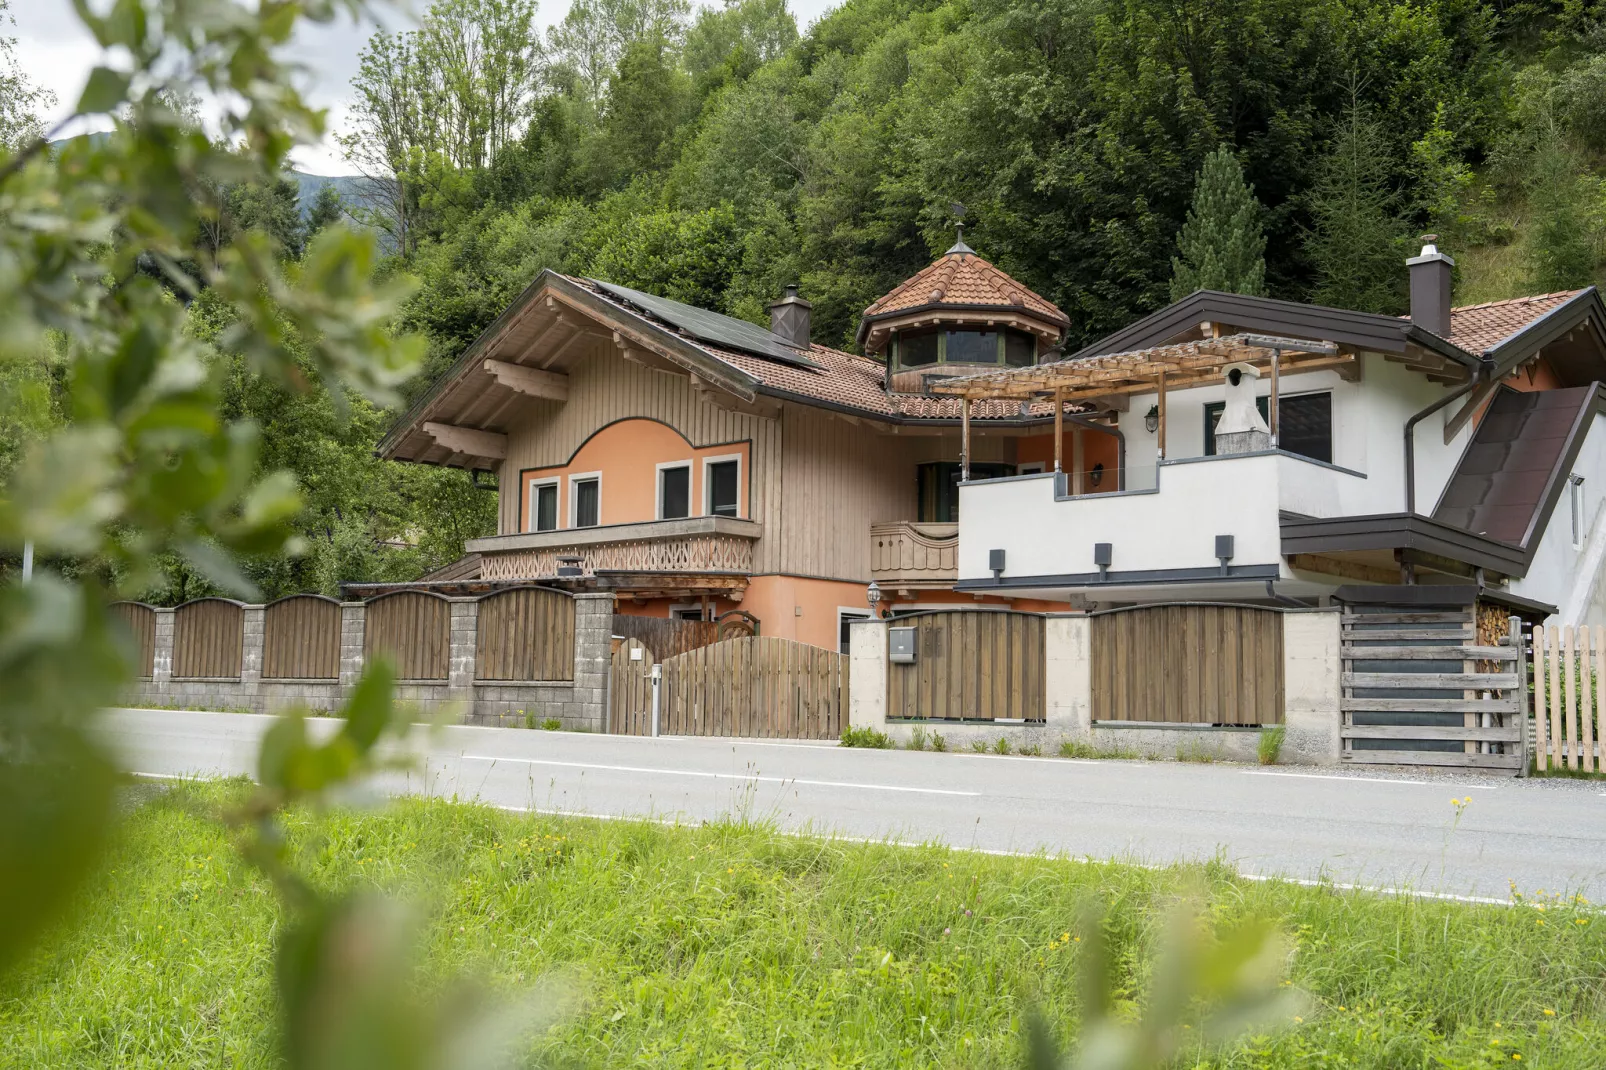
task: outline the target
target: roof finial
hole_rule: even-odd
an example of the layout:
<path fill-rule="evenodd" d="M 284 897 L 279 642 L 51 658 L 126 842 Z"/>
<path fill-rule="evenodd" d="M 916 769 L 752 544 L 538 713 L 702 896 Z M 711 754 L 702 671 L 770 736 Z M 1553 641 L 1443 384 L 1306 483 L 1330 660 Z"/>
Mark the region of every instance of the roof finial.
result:
<path fill-rule="evenodd" d="M 958 233 L 956 243 L 946 251 L 945 255 L 966 254 L 974 254 L 974 250 L 965 243 L 963 238 L 965 207 L 961 202 L 951 202 L 950 208 L 956 217 L 956 225 Z"/>

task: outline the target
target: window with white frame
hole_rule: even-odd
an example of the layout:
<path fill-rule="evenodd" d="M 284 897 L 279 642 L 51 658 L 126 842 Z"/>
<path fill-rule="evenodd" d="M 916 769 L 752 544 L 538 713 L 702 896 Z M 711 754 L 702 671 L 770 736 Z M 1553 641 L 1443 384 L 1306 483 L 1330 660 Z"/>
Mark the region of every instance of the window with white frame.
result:
<path fill-rule="evenodd" d="M 539 532 L 556 530 L 558 526 L 559 481 L 555 479 L 534 481 L 530 484 L 528 530 Z"/>
<path fill-rule="evenodd" d="M 1573 473 L 1569 478 L 1568 489 L 1571 519 L 1571 542 L 1575 549 L 1582 547 L 1586 536 L 1585 518 L 1584 477 Z"/>
<path fill-rule="evenodd" d="M 585 473 L 570 476 L 570 508 L 571 526 L 576 528 L 597 526 L 600 522 L 600 473 Z"/>
<path fill-rule="evenodd" d="M 691 496 L 691 462 L 675 462 L 658 465 L 658 519 L 676 519 L 690 516 Z"/>
<path fill-rule="evenodd" d="M 705 615 L 705 607 L 699 603 L 679 603 L 671 606 L 669 614 L 671 620 L 698 621 L 708 619 Z M 706 612 L 712 613 L 711 606 Z"/>
<path fill-rule="evenodd" d="M 704 511 L 706 515 L 738 517 L 740 513 L 741 464 L 739 454 L 727 457 L 713 457 L 704 459 L 704 488 L 705 494 Z"/>

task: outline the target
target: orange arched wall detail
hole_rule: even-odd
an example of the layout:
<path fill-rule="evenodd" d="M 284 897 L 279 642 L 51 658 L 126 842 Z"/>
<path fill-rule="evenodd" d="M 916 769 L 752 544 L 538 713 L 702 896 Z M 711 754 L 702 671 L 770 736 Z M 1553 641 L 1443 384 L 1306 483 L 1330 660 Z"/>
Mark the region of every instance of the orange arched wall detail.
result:
<path fill-rule="evenodd" d="M 715 459 L 737 459 L 740 463 L 738 517 L 751 519 L 751 443 L 747 440 L 696 447 L 670 425 L 646 418 L 630 418 L 605 426 L 590 437 L 564 465 L 520 470 L 519 532 L 535 531 L 531 516 L 532 486 L 555 482 L 558 488 L 558 529 L 573 528 L 574 480 L 594 477 L 599 480 L 599 525 L 609 525 L 658 520 L 658 473 L 661 466 L 684 461 L 691 464 L 691 516 L 706 515 L 705 462 Z"/>

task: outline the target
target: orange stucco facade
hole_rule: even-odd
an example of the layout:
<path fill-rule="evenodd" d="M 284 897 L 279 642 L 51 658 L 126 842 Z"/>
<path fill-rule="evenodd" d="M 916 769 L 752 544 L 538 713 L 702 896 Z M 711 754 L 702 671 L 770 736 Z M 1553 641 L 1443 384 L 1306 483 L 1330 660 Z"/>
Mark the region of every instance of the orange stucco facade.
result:
<path fill-rule="evenodd" d="M 742 441 L 696 447 L 671 426 L 653 419 L 635 418 L 613 422 L 593 433 L 564 465 L 521 470 L 520 477 L 519 531 L 535 531 L 532 513 L 533 487 L 547 483 L 558 487 L 558 529 L 575 527 L 573 482 L 583 478 L 596 478 L 599 483 L 599 525 L 658 520 L 659 472 L 666 466 L 685 462 L 691 469 L 691 516 L 708 514 L 706 464 L 718 460 L 738 460 L 739 465 L 737 517 L 750 516 L 751 443 Z"/>

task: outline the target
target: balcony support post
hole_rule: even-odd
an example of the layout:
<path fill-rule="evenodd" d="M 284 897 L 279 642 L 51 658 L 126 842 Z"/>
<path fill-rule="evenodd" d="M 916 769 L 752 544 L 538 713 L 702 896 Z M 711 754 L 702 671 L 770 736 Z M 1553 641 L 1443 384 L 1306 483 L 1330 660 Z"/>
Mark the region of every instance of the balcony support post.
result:
<path fill-rule="evenodd" d="M 1085 492 L 1084 479 L 1085 460 L 1084 455 L 1084 429 L 1079 425 L 1073 425 L 1072 438 L 1072 493 L 1079 496 Z"/>
<path fill-rule="evenodd" d="M 970 420 L 971 400 L 967 396 L 961 400 L 961 482 L 968 482 L 970 478 L 971 433 L 970 426 Z"/>
<path fill-rule="evenodd" d="M 1158 411 L 1157 442 L 1158 458 L 1163 461 L 1166 455 L 1166 391 L 1165 372 L 1161 371 L 1158 375 L 1157 409 Z"/>
<path fill-rule="evenodd" d="M 1269 417 L 1270 447 L 1274 450 L 1279 448 L 1279 379 L 1281 350 L 1273 347 L 1270 365 L 1270 385 L 1268 413 Z"/>
<path fill-rule="evenodd" d="M 1061 473 L 1062 469 L 1063 434 L 1063 407 L 1062 392 L 1056 388 L 1054 395 L 1054 454 L 1053 471 L 1057 474 Z"/>

